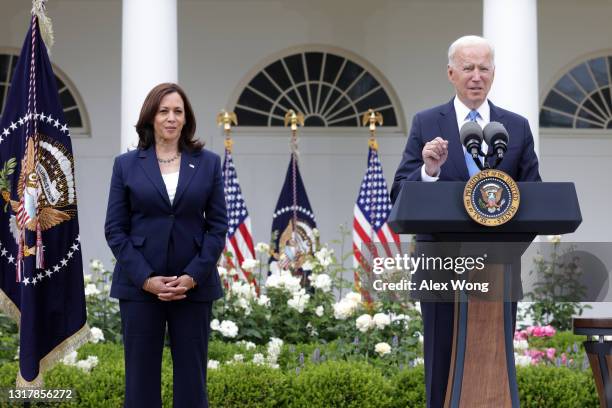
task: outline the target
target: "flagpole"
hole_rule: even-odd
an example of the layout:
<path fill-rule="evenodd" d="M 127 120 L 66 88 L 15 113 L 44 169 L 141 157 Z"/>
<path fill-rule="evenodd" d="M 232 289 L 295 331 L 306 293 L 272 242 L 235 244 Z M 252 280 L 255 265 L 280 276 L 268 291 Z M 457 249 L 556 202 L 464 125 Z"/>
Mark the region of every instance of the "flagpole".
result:
<path fill-rule="evenodd" d="M 295 239 L 295 231 L 297 227 L 297 171 L 297 164 L 299 152 L 298 149 L 298 141 L 297 132 L 298 126 L 304 126 L 304 115 L 299 111 L 296 113 L 292 108 L 285 114 L 284 121 L 285 126 L 290 126 L 291 130 L 291 139 L 290 146 L 291 152 L 292 174 L 292 238 Z"/>
<path fill-rule="evenodd" d="M 368 141 L 368 145 L 371 150 L 378 153 L 378 145 L 376 137 L 376 132 L 377 124 L 382 126 L 383 122 L 383 118 L 381 114 L 370 108 L 362 117 L 362 124 L 369 127 L 370 136 Z M 364 297 L 367 305 L 371 305 L 372 300 L 368 293 L 362 289 L 361 283 L 357 275 L 354 280 L 357 288 Z M 371 226 L 370 231 L 370 238 L 369 249 L 371 254 L 375 250 L 374 239 L 374 230 Z M 369 215 L 370 219 L 374 219 L 374 206 L 370 206 L 370 213 Z M 368 188 L 368 199 L 372 199 L 372 190 Z M 372 163 L 367 163 L 369 167 Z M 369 153 L 367 158 L 370 158 Z"/>
<path fill-rule="evenodd" d="M 223 109 L 217 114 L 216 120 L 217 126 L 223 126 L 223 130 L 225 137 L 224 143 L 225 157 L 232 154 L 233 147 L 233 142 L 231 135 L 232 123 L 237 126 L 237 115 L 233 112 L 229 112 Z M 230 177 L 229 160 L 224 160 L 223 176 L 224 184 L 224 192 L 228 190 L 229 185 L 228 185 Z M 229 263 L 229 268 L 238 268 L 232 260 L 225 256 L 224 257 Z"/>

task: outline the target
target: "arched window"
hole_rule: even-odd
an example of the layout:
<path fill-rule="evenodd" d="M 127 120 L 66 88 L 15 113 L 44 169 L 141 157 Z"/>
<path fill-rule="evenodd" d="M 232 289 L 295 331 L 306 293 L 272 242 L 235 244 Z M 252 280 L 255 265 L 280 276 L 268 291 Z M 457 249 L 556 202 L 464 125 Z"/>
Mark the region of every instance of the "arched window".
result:
<path fill-rule="evenodd" d="M 354 127 L 361 126 L 361 117 L 370 108 L 383 114 L 383 126 L 390 128 L 403 128 L 403 121 L 400 117 L 401 109 L 397 98 L 386 81 L 378 71 L 365 61 L 350 53 L 321 46 L 313 46 L 285 52 L 280 58 L 276 57 L 261 65 L 264 69 L 258 69 L 247 77 L 248 83 L 243 87 L 235 101 L 234 108 L 240 126 L 279 127 L 283 125 L 284 116 L 289 108 L 304 113 L 306 127 Z"/>
<path fill-rule="evenodd" d="M 84 106 L 78 93 L 65 74 L 54 65 L 53 66 L 60 100 L 62 104 L 65 118 L 70 129 L 71 135 L 75 136 L 82 135 L 89 135 L 90 131 L 88 118 Z M 16 50 L 12 50 L 0 49 L 0 117 L 2 116 L 11 82 L 19 55 Z"/>
<path fill-rule="evenodd" d="M 555 84 L 546 96 L 540 111 L 540 128 L 604 129 L 612 129 L 612 101 L 611 97 L 612 75 L 612 56 L 602 56 L 592 58 L 576 65 L 566 72 Z"/>

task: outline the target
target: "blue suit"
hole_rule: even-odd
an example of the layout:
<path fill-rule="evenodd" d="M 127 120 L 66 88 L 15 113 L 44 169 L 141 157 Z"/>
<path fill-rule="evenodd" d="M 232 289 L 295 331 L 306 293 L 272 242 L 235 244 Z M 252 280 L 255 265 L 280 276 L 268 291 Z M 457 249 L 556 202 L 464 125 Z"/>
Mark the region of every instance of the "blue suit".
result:
<path fill-rule="evenodd" d="M 441 168 L 438 182 L 442 181 L 468 181 L 469 175 L 461 142 L 453 100 L 445 104 L 417 113 L 413 119 L 410 133 L 401 162 L 396 172 L 391 192 L 392 203 L 397 199 L 403 181 L 421 181 L 422 151 L 425 144 L 439 136 L 448 141 L 448 158 Z M 454 313 L 453 304 L 445 302 L 421 302 L 424 327 L 424 351 L 427 406 L 434 408 L 443 407 L 451 358 Z M 534 141 L 528 122 L 524 117 L 498 107 L 489 101 L 490 113 L 490 120 L 502 123 L 510 134 L 508 149 L 498 169 L 504 171 L 517 181 L 541 181 L 538 168 L 538 160 L 534 150 Z M 431 236 L 417 236 L 417 241 L 433 240 Z M 494 158 L 489 158 L 490 166 L 494 165 Z M 516 313 L 516 302 L 512 310 Z"/>
<path fill-rule="evenodd" d="M 224 296 L 216 265 L 225 245 L 227 218 L 219 156 L 206 150 L 182 153 L 178 183 L 173 203 L 169 199 L 160 171 L 154 146 L 144 150 L 139 149 L 118 156 L 114 162 L 105 226 L 107 242 L 117 260 L 112 281 L 111 296 L 120 299 L 126 363 L 126 406 L 160 407 L 161 357 L 167 322 L 174 364 L 174 407 L 196 407 L 208 406 L 206 398 L 206 362 L 212 301 Z M 179 276 L 188 273 L 198 285 L 187 292 L 184 300 L 163 302 L 141 288 L 150 276 Z"/>

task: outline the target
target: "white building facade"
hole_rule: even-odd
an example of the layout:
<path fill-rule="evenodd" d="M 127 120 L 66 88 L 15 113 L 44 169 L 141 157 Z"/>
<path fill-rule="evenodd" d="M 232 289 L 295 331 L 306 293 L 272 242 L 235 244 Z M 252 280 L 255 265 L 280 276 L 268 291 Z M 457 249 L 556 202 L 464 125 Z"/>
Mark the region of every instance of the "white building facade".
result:
<path fill-rule="evenodd" d="M 527 116 L 538 139 L 542 178 L 547 181 L 574 181 L 580 196 L 584 222 L 577 232 L 563 240 L 610 241 L 612 229 L 610 176 L 612 172 L 612 24 L 612 3 L 607 0 L 568 1 L 564 0 L 391 0 L 369 1 L 215 0 L 50 0 L 46 9 L 53 20 L 56 42 L 51 55 L 57 74 L 69 90 L 81 114 L 82 127 L 72 131 L 84 261 L 97 257 L 108 263 L 112 256 L 106 245 L 103 228 L 113 158 L 137 138 L 133 128 L 145 93 L 155 82 L 178 81 L 190 96 L 198 122 L 197 134 L 211 151 L 223 155 L 223 136 L 214 119 L 221 108 L 232 110 L 249 102 L 240 98 L 259 72 L 288 56 L 312 53 L 332 55 L 357 65 L 374 78 L 389 100 L 381 104 L 394 111 L 395 123 L 378 129 L 381 160 L 389 186 L 401 156 L 414 113 L 450 100 L 454 92 L 446 78 L 447 48 L 452 41 L 465 34 L 484 34 L 497 45 L 496 79 L 491 93 L 492 102 Z M 300 131 L 300 168 L 324 242 L 339 238 L 339 224 L 351 227 L 353 206 L 366 165 L 368 130 L 360 126 L 333 126 L 329 111 L 322 127 L 308 126 Z M 273 125 L 236 127 L 234 133 L 234 160 L 251 217 L 255 241 L 269 241 L 272 214 L 289 160 L 289 130 Z M 19 52 L 29 24 L 29 0 L 4 0 L 0 17 L 0 55 L 13 55 Z M 361 109 L 358 96 L 347 97 L 347 105 Z M 314 112 L 316 97 L 302 103 Z M 0 59 L 0 87 L 5 66 Z M 350 248 L 350 237 L 346 237 L 345 251 Z"/>

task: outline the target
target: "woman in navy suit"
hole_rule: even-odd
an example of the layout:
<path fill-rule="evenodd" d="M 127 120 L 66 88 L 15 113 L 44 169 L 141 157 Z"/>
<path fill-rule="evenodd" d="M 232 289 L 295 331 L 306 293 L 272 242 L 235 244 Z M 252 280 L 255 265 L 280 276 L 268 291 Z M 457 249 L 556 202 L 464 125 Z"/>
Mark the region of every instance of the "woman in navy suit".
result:
<path fill-rule="evenodd" d="M 125 407 L 161 407 L 161 362 L 166 324 L 169 332 L 174 375 L 173 398 L 175 408 L 208 407 L 206 388 L 206 369 L 212 302 L 223 295 L 216 264 L 225 244 L 227 219 L 219 156 L 202 148 L 203 144 L 195 138 L 196 121 L 190 103 L 182 89 L 177 84 L 165 83 L 154 87 L 145 99 L 136 128 L 139 138 L 138 148 L 117 157 L 114 163 L 105 226 L 107 242 L 117 260 L 112 281 L 111 296 L 119 299 L 125 352 Z"/>

